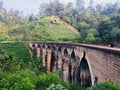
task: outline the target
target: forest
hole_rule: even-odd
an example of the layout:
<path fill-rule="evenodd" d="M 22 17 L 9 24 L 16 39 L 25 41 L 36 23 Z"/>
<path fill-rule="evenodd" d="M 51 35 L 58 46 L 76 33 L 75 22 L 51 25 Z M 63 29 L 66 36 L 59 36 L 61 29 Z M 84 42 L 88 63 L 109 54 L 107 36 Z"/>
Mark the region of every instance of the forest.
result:
<path fill-rule="evenodd" d="M 85 88 L 79 86 L 81 85 L 77 84 L 74 85 L 61 79 L 59 75 L 58 74 L 48 73 L 45 72 L 45 68 L 41 64 L 42 57 L 38 59 L 35 56 L 35 54 L 24 41 L 39 41 L 46 42 L 50 41 L 55 42 L 76 42 L 81 43 L 94 44 L 105 45 L 113 42 L 117 44 L 119 47 L 120 41 L 120 4 L 119 0 L 118 0 L 114 3 L 98 4 L 94 4 L 94 0 L 90 0 L 89 5 L 86 7 L 84 0 L 76 0 L 76 4 L 74 7 L 74 4 L 70 2 L 71 3 L 66 4 L 62 3 L 58 0 L 54 0 L 54 2 L 45 3 L 41 3 L 39 7 L 39 12 L 35 16 L 32 12 L 29 16 L 24 16 L 24 12 L 22 11 L 12 9 L 8 10 L 2 6 L 5 4 L 1 1 L 0 2 L 0 90 L 120 90 L 120 85 L 117 83 L 111 81 L 107 81 L 103 83 L 98 83 L 93 86 Z M 57 24 L 51 24 L 49 23 L 53 20 L 57 20 Z M 76 32 L 77 29 L 77 33 L 72 33 L 74 32 L 72 31 Z"/>
<path fill-rule="evenodd" d="M 75 41 L 72 39 L 77 39 L 77 42 L 83 43 L 102 44 L 102 45 L 111 43 L 112 42 L 116 43 L 116 45 L 119 45 L 120 41 L 119 39 L 120 37 L 120 4 L 119 0 L 118 0 L 114 3 L 108 3 L 104 4 L 98 3 L 100 4 L 94 4 L 94 0 L 90 0 L 89 5 L 86 7 L 84 0 L 76 0 L 76 4 L 75 7 L 73 3 L 71 3 L 71 2 L 66 5 L 67 4 L 62 3 L 58 0 L 53 1 L 55 2 L 43 3 L 40 4 L 40 5 L 38 14 L 34 15 L 33 13 L 28 16 L 24 16 L 23 13 L 25 12 L 12 9 L 11 8 L 8 12 L 3 6 L 4 3 L 1 0 L 0 5 L 0 39 L 1 41 L 8 40 L 20 40 L 24 41 L 29 40 L 42 41 L 60 41 L 58 40 L 65 41 Z M 73 27 L 80 32 L 79 39 L 78 36 L 74 36 L 78 38 L 69 39 L 72 38 L 72 34 L 71 33 L 71 37 L 67 37 L 66 36 L 67 40 L 62 39 L 55 39 L 57 40 L 51 39 L 51 36 L 49 34 L 52 32 L 47 32 L 46 28 L 45 27 L 47 20 L 43 18 L 50 17 L 54 16 L 60 19 L 61 20 L 65 23 Z M 60 30 L 62 30 L 64 26 L 60 26 Z M 33 31 L 36 31 L 37 33 L 33 33 Z M 59 26 L 61 23 L 58 23 L 58 27 Z M 61 32 L 65 33 L 64 30 Z M 58 29 L 59 28 L 57 27 L 54 28 Z M 44 37 L 46 36 L 50 36 L 50 37 Z M 37 34 L 39 33 L 43 33 L 41 34 Z"/>

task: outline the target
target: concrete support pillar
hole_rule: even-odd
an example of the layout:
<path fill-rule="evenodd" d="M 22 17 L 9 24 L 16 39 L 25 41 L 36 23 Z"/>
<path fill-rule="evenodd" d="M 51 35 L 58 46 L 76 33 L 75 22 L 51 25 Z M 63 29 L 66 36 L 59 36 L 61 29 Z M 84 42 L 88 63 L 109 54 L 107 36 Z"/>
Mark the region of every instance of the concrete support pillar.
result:
<path fill-rule="evenodd" d="M 42 66 L 44 66 L 45 68 L 46 64 L 45 59 L 46 53 L 46 49 L 43 49 L 42 51 L 42 55 L 43 59 L 42 62 Z"/>
<path fill-rule="evenodd" d="M 40 57 L 40 48 L 37 48 L 36 51 L 37 55 L 37 59 L 41 58 Z"/>
<path fill-rule="evenodd" d="M 51 50 L 47 50 L 47 72 L 50 72 L 51 66 Z"/>

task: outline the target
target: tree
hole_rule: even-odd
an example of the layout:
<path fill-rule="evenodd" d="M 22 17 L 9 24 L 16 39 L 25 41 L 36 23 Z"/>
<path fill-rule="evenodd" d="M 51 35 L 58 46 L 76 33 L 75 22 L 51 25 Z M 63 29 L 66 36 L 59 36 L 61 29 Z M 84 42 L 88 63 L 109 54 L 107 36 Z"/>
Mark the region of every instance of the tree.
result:
<path fill-rule="evenodd" d="M 90 43 L 88 44 L 92 43 L 96 43 L 95 42 L 96 39 L 92 33 L 89 33 L 85 39 L 85 43 Z"/>
<path fill-rule="evenodd" d="M 3 1 L 0 1 L 0 9 L 4 8 L 3 7 Z"/>
<path fill-rule="evenodd" d="M 5 71 L 10 72 L 15 72 L 15 71 L 20 69 L 20 62 L 19 62 L 17 57 L 13 54 L 7 53 L 1 49 L 0 50 L 0 68 L 3 72 L 7 72 Z"/>
<path fill-rule="evenodd" d="M 94 1 L 92 0 L 90 0 L 89 3 L 89 7 L 92 8 L 93 8 Z"/>
<path fill-rule="evenodd" d="M 76 9 L 79 11 L 84 9 L 84 4 L 85 4 L 84 0 L 76 0 Z"/>

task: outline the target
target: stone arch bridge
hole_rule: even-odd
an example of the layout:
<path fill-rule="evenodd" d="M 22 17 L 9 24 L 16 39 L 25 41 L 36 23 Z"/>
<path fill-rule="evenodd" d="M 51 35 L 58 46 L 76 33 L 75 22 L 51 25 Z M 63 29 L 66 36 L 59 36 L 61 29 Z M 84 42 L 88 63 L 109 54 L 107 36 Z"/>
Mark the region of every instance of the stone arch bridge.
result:
<path fill-rule="evenodd" d="M 36 52 L 36 57 L 39 58 L 40 58 L 41 55 L 43 57 L 42 64 L 42 65 L 46 67 L 46 71 L 49 72 L 59 73 L 60 76 L 66 81 L 70 82 L 74 84 L 78 83 L 79 84 L 83 87 L 87 87 L 95 84 L 96 83 L 103 82 L 107 80 L 110 80 L 120 83 L 120 49 L 116 48 L 105 47 L 101 46 L 93 45 L 80 44 L 76 44 L 72 43 L 73 44 L 67 43 L 49 43 L 33 42 L 29 42 L 29 46 L 30 46 L 32 50 Z"/>

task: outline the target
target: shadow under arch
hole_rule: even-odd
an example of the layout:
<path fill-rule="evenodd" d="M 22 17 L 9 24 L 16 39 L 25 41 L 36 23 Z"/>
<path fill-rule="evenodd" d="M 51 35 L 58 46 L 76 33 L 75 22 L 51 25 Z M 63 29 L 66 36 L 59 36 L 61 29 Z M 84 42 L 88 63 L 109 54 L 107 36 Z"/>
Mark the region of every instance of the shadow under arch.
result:
<path fill-rule="evenodd" d="M 74 51 L 72 51 L 71 56 L 71 62 L 73 65 L 76 61 L 76 57 Z"/>
<path fill-rule="evenodd" d="M 59 46 L 58 51 L 58 55 L 62 55 L 62 50 Z"/>
<path fill-rule="evenodd" d="M 68 81 L 68 74 L 69 70 L 67 69 L 69 68 L 68 64 L 69 66 L 68 61 L 68 53 L 67 49 L 64 49 L 64 51 L 62 61 L 62 78 L 66 81 Z"/>
<path fill-rule="evenodd" d="M 75 83 L 75 71 L 73 71 L 74 64 L 76 61 L 76 57 L 74 51 L 72 51 L 71 56 L 71 58 L 70 63 L 68 68 L 69 68 L 68 72 L 68 76 L 69 82 L 74 83 Z"/>
<path fill-rule="evenodd" d="M 57 60 L 57 56 L 53 50 L 51 53 L 51 66 L 50 64 L 51 68 L 50 66 L 50 71 L 56 73 L 57 69 L 58 69 Z"/>
<path fill-rule="evenodd" d="M 64 56 L 63 54 L 64 58 L 66 58 L 68 57 L 68 52 L 66 48 L 64 51 Z"/>
<path fill-rule="evenodd" d="M 85 51 L 84 50 L 83 56 L 79 65 L 78 79 L 78 83 L 79 83 L 81 87 L 86 87 L 84 88 L 92 86 L 92 80 L 93 82 L 92 77 L 92 73 L 90 64 L 86 55 Z"/>
<path fill-rule="evenodd" d="M 47 49 L 51 49 L 51 46 L 49 45 L 48 44 Z"/>
<path fill-rule="evenodd" d="M 41 47 L 44 49 L 46 49 L 46 46 L 44 45 Z"/>
<path fill-rule="evenodd" d="M 35 44 L 32 44 L 32 48 L 35 48 L 36 47 Z"/>

